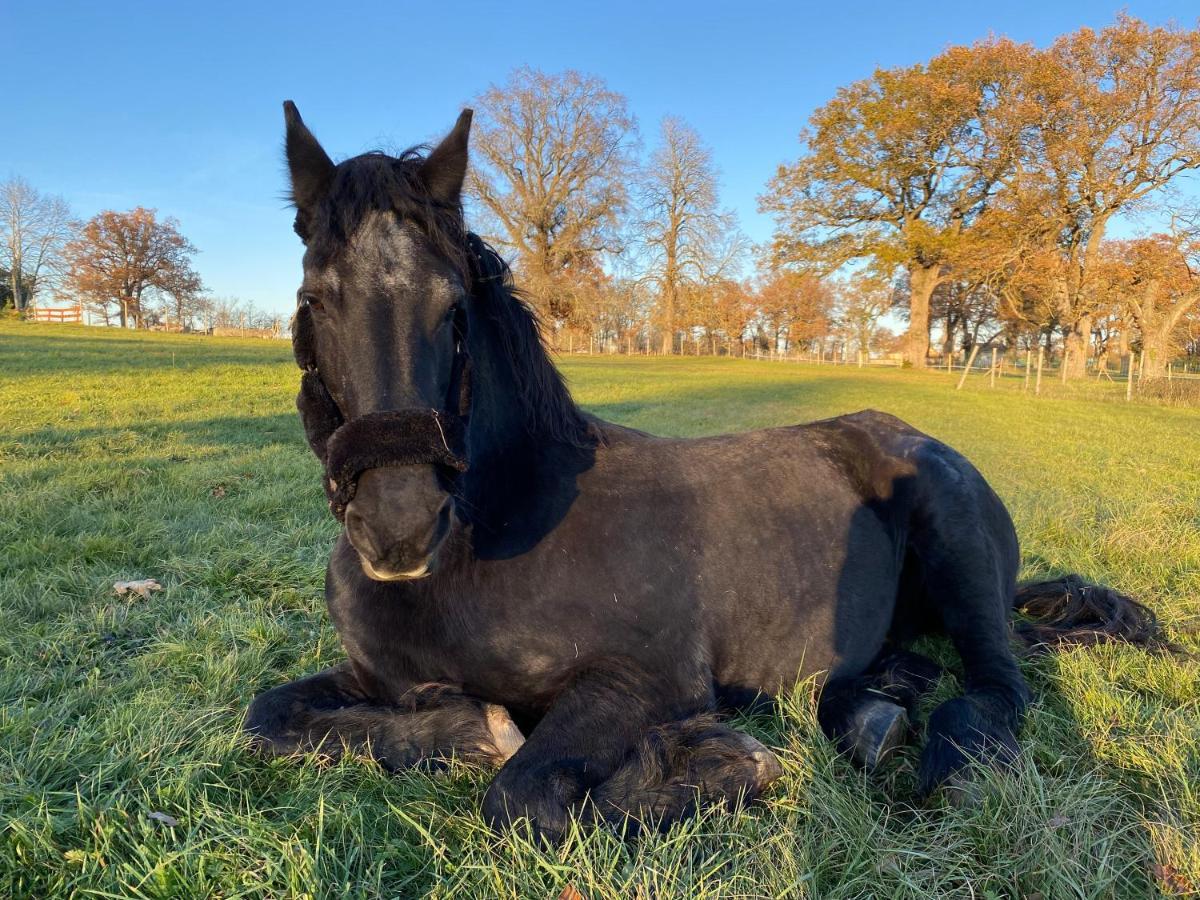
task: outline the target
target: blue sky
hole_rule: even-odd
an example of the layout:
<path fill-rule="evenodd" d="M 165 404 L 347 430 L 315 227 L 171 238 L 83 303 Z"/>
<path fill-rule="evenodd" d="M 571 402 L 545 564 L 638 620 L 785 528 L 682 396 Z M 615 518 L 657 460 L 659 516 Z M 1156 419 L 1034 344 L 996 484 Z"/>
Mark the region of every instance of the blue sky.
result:
<path fill-rule="evenodd" d="M 737 210 L 744 230 L 757 241 L 770 234 L 770 220 L 756 213 L 756 197 L 777 164 L 798 154 L 797 135 L 811 111 L 839 86 L 867 75 L 875 68 L 925 60 L 949 44 L 969 42 L 993 32 L 1040 45 L 1082 25 L 1103 26 L 1122 9 L 1150 22 L 1195 23 L 1195 1 L 1139 2 L 1048 0 L 994 4 L 909 2 L 781 3 L 642 2 L 568 3 L 379 2 L 99 3 L 5 0 L 0 5 L 5 81 L 0 177 L 21 174 L 41 190 L 64 195 L 82 218 L 105 208 L 153 207 L 180 220 L 183 232 L 202 250 L 196 264 L 210 290 L 280 312 L 290 310 L 300 272 L 300 247 L 283 201 L 281 100 L 291 98 L 335 159 L 376 147 L 397 148 L 439 137 L 470 98 L 523 63 L 552 71 L 571 67 L 600 75 L 628 98 L 648 144 L 663 114 L 679 114 L 702 133 L 722 170 L 725 203 Z"/>

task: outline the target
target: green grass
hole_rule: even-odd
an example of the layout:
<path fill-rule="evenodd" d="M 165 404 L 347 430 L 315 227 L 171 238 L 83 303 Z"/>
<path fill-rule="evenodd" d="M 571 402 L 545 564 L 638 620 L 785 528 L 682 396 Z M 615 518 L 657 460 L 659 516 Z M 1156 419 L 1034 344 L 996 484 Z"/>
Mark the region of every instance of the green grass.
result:
<path fill-rule="evenodd" d="M 213 897 L 555 897 L 569 883 L 587 897 L 1139 897 L 1200 887 L 1200 669 L 1196 662 L 1116 647 L 1064 652 L 1026 665 L 1038 695 L 1021 742 L 1027 751 L 1016 773 L 986 777 L 978 807 L 911 806 L 915 751 L 906 751 L 880 774 L 867 777 L 836 756 L 815 727 L 809 690 L 798 690 L 778 716 L 743 723 L 778 750 L 787 772 L 765 804 L 740 814 L 713 814 L 658 838 L 625 844 L 602 832 L 576 833 L 561 849 L 540 850 L 518 834 L 490 836 L 476 814 L 487 773 L 461 766 L 444 775 L 391 777 L 358 760 L 330 767 L 251 758 L 238 737 L 240 717 L 255 692 L 331 664 L 341 653 L 320 599 L 324 565 L 335 532 L 292 406 L 298 378 L 286 344 L 154 335 L 0 322 L 0 886 L 0 896 Z M 1012 377 L 992 391 L 978 375 L 959 393 L 946 375 L 749 361 L 573 358 L 563 364 L 578 399 L 600 415 L 665 434 L 699 434 L 796 422 L 871 406 L 895 413 L 966 452 L 1008 501 L 1023 541 L 1027 577 L 1071 569 L 1142 596 L 1194 652 L 1200 579 L 1200 410 L 1122 403 L 1122 387 L 1049 385 L 1036 400 Z M 114 580 L 155 576 L 166 589 L 147 600 L 114 595 Z"/>

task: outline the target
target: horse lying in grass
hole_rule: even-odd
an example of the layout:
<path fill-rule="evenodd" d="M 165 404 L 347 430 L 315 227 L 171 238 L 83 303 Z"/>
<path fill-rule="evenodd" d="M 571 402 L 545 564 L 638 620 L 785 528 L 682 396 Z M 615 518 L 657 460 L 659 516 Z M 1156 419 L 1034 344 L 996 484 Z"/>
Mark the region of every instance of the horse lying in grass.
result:
<path fill-rule="evenodd" d="M 298 232 L 306 247 L 293 344 L 304 373 L 298 402 L 310 444 L 323 463 L 331 510 L 345 526 L 329 561 L 325 599 L 349 657 L 344 663 L 257 696 L 244 727 L 271 752 L 366 753 L 392 771 L 451 756 L 500 767 L 483 800 L 483 814 L 496 828 L 526 816 L 542 836 L 558 838 L 572 815 L 599 822 L 670 824 L 698 806 L 755 797 L 781 770 L 768 748 L 722 723 L 719 713 L 770 697 L 811 675 L 823 679 L 817 716 L 825 733 L 863 766 L 874 767 L 907 736 L 912 705 L 939 677 L 938 665 L 903 648 L 919 634 L 947 634 L 962 659 L 965 693 L 936 707 L 927 724 L 918 788 L 928 794 L 975 762 L 1003 764 L 1017 754 L 1017 734 L 1030 694 L 1009 642 L 1013 607 L 1036 599 L 1047 622 L 1032 631 L 1037 640 L 1148 636 L 1154 622 L 1146 609 L 1117 593 L 1078 582 L 1017 590 L 1018 542 L 1007 510 L 977 470 L 955 450 L 886 414 L 863 412 L 804 425 L 690 440 L 662 438 L 597 419 L 578 410 L 543 347 L 533 315 L 514 293 L 504 262 L 464 226 L 460 196 L 468 159 L 469 110 L 430 153 L 366 154 L 335 165 L 287 103 L 286 146 Z"/>

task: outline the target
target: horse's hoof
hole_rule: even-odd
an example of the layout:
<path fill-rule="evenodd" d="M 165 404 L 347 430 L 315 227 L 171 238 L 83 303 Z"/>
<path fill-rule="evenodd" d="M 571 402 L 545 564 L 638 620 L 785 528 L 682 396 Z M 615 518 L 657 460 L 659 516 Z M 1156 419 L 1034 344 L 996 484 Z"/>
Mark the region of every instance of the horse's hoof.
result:
<path fill-rule="evenodd" d="M 498 756 L 498 763 L 501 764 L 511 758 L 523 744 L 525 740 L 524 736 L 515 724 L 505 707 L 495 704 L 486 704 L 486 719 L 492 742 L 496 749 Z"/>
<path fill-rule="evenodd" d="M 908 730 L 908 716 L 903 706 L 882 699 L 870 701 L 862 706 L 855 715 L 853 731 L 851 737 L 853 759 L 869 771 L 874 770 L 904 743 Z"/>
<path fill-rule="evenodd" d="M 761 790 L 779 778 L 783 773 L 783 769 L 774 753 L 756 739 L 742 732 L 736 732 L 738 742 L 755 765 L 755 777 L 757 788 Z"/>

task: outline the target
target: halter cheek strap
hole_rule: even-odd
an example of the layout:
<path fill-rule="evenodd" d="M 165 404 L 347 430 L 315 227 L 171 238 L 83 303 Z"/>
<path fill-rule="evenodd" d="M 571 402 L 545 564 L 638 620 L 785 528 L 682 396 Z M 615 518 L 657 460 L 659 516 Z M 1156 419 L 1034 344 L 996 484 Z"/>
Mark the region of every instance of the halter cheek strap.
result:
<path fill-rule="evenodd" d="M 466 315 L 461 309 L 455 318 L 456 348 L 445 406 L 454 411 L 420 408 L 370 413 L 347 422 L 317 372 L 311 310 L 302 303 L 293 319 L 293 348 L 296 361 L 304 371 L 296 402 L 309 446 L 325 467 L 324 487 L 332 515 L 343 522 L 346 508 L 354 497 L 359 477 L 368 469 L 423 464 L 438 465 L 453 475 L 467 471 L 465 448 L 466 416 L 470 408 L 470 374 L 465 342 Z"/>

